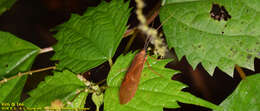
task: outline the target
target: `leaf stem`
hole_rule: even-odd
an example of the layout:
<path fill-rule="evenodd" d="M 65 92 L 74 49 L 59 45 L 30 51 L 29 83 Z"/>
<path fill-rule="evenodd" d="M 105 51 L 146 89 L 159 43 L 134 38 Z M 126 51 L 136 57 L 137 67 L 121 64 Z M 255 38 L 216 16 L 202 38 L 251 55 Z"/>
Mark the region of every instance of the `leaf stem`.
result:
<path fill-rule="evenodd" d="M 53 51 L 53 48 L 52 47 L 49 47 L 41 49 L 39 53 L 40 53 L 40 54 L 49 52 Z"/>
<path fill-rule="evenodd" d="M 110 67 L 111 68 L 113 64 L 113 63 L 112 59 L 111 58 L 108 60 Z"/>
<path fill-rule="evenodd" d="M 103 93 L 104 90 L 108 88 L 108 86 L 106 85 L 102 85 L 104 86 L 100 86 L 100 89 Z"/>
<path fill-rule="evenodd" d="M 246 78 L 246 75 L 242 69 L 242 68 L 237 65 L 235 65 L 235 67 L 238 72 L 240 76 L 243 80 Z"/>
<path fill-rule="evenodd" d="M 9 78 L 4 78 L 4 79 L 0 81 L 0 85 L 7 82 L 8 81 L 16 78 L 19 77 L 26 75 L 32 75 L 33 73 L 40 72 L 53 69 L 56 69 L 56 66 L 50 66 L 52 67 L 48 67 L 44 68 L 31 71 L 25 72 L 24 73 L 18 72 L 18 74 Z"/>
<path fill-rule="evenodd" d="M 102 80 L 95 84 L 98 85 L 99 85 L 105 82 L 107 80 L 105 79 Z"/>

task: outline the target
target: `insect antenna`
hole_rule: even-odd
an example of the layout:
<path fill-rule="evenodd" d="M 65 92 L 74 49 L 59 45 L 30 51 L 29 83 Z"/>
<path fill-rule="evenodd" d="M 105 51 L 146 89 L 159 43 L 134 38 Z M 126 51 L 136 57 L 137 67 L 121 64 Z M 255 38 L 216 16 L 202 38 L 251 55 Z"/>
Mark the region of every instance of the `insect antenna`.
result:
<path fill-rule="evenodd" d="M 162 22 L 156 29 L 158 31 L 169 19 L 173 17 L 174 14 L 173 13 L 169 16 L 163 21 Z M 153 38 L 150 36 L 148 36 L 145 41 L 144 48 L 146 51 L 147 49 L 149 44 L 152 40 Z M 160 35 L 159 37 L 161 37 Z"/>
<path fill-rule="evenodd" d="M 152 38 L 149 36 L 148 36 L 145 41 L 144 48 L 146 50 L 147 50 L 149 43 L 150 42 Z"/>

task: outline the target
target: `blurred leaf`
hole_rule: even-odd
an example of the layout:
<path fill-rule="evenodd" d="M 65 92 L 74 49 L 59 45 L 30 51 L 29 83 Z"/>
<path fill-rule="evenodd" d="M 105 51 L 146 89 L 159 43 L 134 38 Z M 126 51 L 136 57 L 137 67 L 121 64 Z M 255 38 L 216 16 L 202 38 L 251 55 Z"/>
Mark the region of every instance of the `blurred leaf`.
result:
<path fill-rule="evenodd" d="M 45 78 L 45 81 L 41 82 L 36 89 L 35 89 L 29 93 L 30 97 L 24 101 L 25 106 L 30 108 L 35 107 L 43 107 L 50 106 L 51 102 L 58 99 L 62 101 L 64 103 L 66 103 L 70 101 L 76 96 L 78 91 L 84 89 L 85 85 L 84 82 L 80 81 L 75 74 L 66 70 L 62 72 L 54 72 L 54 74 L 53 76 L 49 76 Z"/>
<path fill-rule="evenodd" d="M 217 0 L 211 1 L 199 0 L 201 1 L 196 1 L 172 3 L 166 4 L 161 8 L 160 13 L 160 19 L 165 22 L 163 28 L 169 47 L 174 48 L 175 52 L 180 60 L 184 55 L 192 66 L 194 68 L 201 62 L 204 68 L 212 75 L 216 66 L 231 76 L 233 75 L 234 65 L 237 64 L 242 67 L 254 70 L 254 57 L 260 58 L 260 31 L 259 33 L 260 25 L 260 9 L 258 6 L 260 5 L 260 1 L 240 0 L 228 0 Z M 213 3 L 224 7 L 231 16 L 231 19 L 218 21 L 211 18 L 210 12 L 212 7 Z"/>
<path fill-rule="evenodd" d="M 17 1 L 15 0 L 0 0 L 0 15 L 6 11 L 10 8 L 11 8 L 11 6 Z"/>
<path fill-rule="evenodd" d="M 222 109 L 216 111 L 259 111 L 260 109 L 260 75 L 258 72 L 258 74 L 250 76 L 249 76 L 244 80 L 241 81 L 241 82 L 233 93 L 220 104 L 220 106 Z"/>
<path fill-rule="evenodd" d="M 32 64 L 40 49 L 36 46 L 32 44 L 31 43 L 18 38 L 15 36 L 7 32 L 4 32 L 0 31 L 0 45 L 1 43 L 0 52 L 0 80 L 13 76 L 17 75 L 19 71 L 20 72 L 23 72 L 27 71 L 31 68 Z M 0 102 L 19 102 L 22 90 L 26 81 L 27 76 L 22 76 L 24 77 L 18 77 L 15 79 L 11 80 L 6 83 L 0 84 Z"/>
<path fill-rule="evenodd" d="M 125 3 L 121 0 L 112 0 L 109 4 L 103 0 L 101 4 L 94 8 L 88 8 L 86 12 L 81 16 L 76 14 L 72 14 L 70 20 L 63 24 L 57 27 L 58 32 L 55 36 L 58 41 L 58 43 L 54 46 L 55 54 L 52 59 L 55 60 L 59 60 L 58 68 L 61 69 L 67 68 L 71 70 L 76 73 L 84 72 L 99 65 L 112 58 L 121 40 L 123 35 L 127 28 L 126 25 L 129 16 L 130 10 L 128 7 L 129 2 Z"/>
<path fill-rule="evenodd" d="M 204 106 L 210 108 L 216 108 L 217 106 L 194 96 L 186 92 L 180 91 L 187 86 L 177 81 L 171 80 L 171 77 L 175 74 L 179 72 L 171 69 L 165 68 L 165 65 L 171 60 L 155 60 L 148 57 L 147 61 L 148 61 L 151 68 L 148 67 L 146 63 L 143 70 L 141 77 L 142 76 L 139 84 L 138 89 L 134 97 L 129 103 L 122 105 L 119 102 L 119 98 L 118 94 L 121 83 L 125 75 L 127 68 L 134 57 L 133 53 L 126 54 L 128 55 L 118 57 L 115 63 L 111 69 L 108 76 L 107 81 L 109 88 L 106 89 L 104 103 L 104 111 L 116 111 L 114 110 L 122 111 L 161 111 L 165 108 L 178 108 L 179 106 L 177 103 L 177 101 L 184 103 L 199 105 Z M 162 76 L 162 77 L 154 73 L 156 72 Z"/>

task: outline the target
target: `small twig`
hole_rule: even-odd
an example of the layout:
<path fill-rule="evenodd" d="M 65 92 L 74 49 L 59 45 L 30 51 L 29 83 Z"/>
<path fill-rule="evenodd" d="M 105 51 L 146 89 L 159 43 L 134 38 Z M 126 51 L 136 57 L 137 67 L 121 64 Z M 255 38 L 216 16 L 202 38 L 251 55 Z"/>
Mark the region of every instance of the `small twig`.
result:
<path fill-rule="evenodd" d="M 105 82 L 107 80 L 105 79 L 102 80 L 95 84 L 98 85 L 99 85 Z"/>
<path fill-rule="evenodd" d="M 102 92 L 109 87 L 106 85 L 102 85 L 104 86 L 100 86 L 100 88 L 101 92 Z"/>
<path fill-rule="evenodd" d="M 246 78 L 246 75 L 242 69 L 237 65 L 235 65 L 235 67 L 238 72 L 240 76 L 243 80 Z"/>
<path fill-rule="evenodd" d="M 20 72 L 16 75 L 9 78 L 4 78 L 4 79 L 0 81 L 0 85 L 7 82 L 8 81 L 16 78 L 19 77 L 26 75 L 32 75 L 33 73 L 40 72 L 52 69 L 56 69 L 56 66 L 50 66 L 52 67 L 48 67 L 40 69 L 35 70 L 22 73 Z"/>
<path fill-rule="evenodd" d="M 49 52 L 53 51 L 53 48 L 52 47 L 49 47 L 41 49 L 39 53 L 40 53 L 40 54 Z"/>
<path fill-rule="evenodd" d="M 84 91 L 87 92 L 91 92 L 89 93 L 94 92 L 100 92 L 99 87 L 97 84 L 93 83 L 92 82 L 85 79 L 82 75 L 78 74 L 77 76 L 79 80 L 83 82 L 86 86 L 87 88 L 86 87 Z"/>
<path fill-rule="evenodd" d="M 135 38 L 136 38 L 137 32 L 134 32 L 132 36 L 128 42 L 124 50 L 124 53 L 127 53 L 130 48 L 130 47 L 132 44 Z"/>
<path fill-rule="evenodd" d="M 133 34 L 135 29 L 137 28 L 135 27 L 131 29 L 129 29 L 124 33 L 123 38 L 129 36 Z"/>

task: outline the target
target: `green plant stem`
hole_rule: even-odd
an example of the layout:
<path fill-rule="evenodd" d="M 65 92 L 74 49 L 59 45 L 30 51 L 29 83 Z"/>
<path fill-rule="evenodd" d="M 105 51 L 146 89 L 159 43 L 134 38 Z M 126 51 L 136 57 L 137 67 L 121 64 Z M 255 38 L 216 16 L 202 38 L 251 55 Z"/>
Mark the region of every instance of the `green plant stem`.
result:
<path fill-rule="evenodd" d="M 0 81 L 0 84 L 6 83 L 8 81 L 16 78 L 19 77 L 26 75 L 32 75 L 33 73 L 40 72 L 53 69 L 56 69 L 56 66 L 50 66 L 52 67 L 48 67 L 40 69 L 35 70 L 22 73 L 20 72 L 16 75 L 9 78 L 4 78 L 4 79 Z"/>
<path fill-rule="evenodd" d="M 99 85 L 105 82 L 107 80 L 105 79 L 102 80 L 95 84 L 98 85 Z"/>
<path fill-rule="evenodd" d="M 111 58 L 108 60 L 110 67 L 110 69 L 113 65 L 113 60 Z"/>
<path fill-rule="evenodd" d="M 127 53 L 135 38 L 136 38 L 137 33 L 138 32 L 134 31 L 132 36 L 128 42 L 124 50 L 124 53 Z"/>
<path fill-rule="evenodd" d="M 106 85 L 102 85 L 104 86 L 100 86 L 100 89 L 103 93 L 104 90 L 108 88 L 108 86 Z"/>

